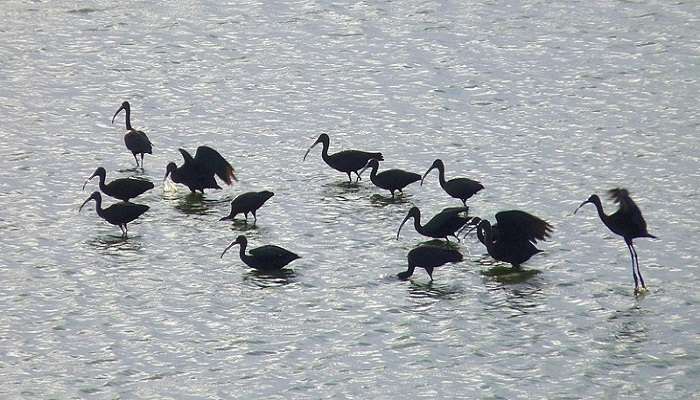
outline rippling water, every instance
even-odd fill
[[[691,398],[700,392],[699,280],[698,157],[698,8],[695,2],[615,1],[595,2],[490,1],[278,2],[51,2],[9,0],[0,5],[0,109],[4,126],[0,133],[0,280],[0,398],[387,398]],[[474,214],[491,218],[496,211],[517,207],[548,219],[556,228],[554,239],[539,246],[546,251],[527,262],[528,276],[493,276],[494,263],[473,237],[459,245],[466,261],[437,269],[432,285],[422,269],[407,283],[394,277],[406,267],[406,252],[424,239],[408,228],[397,242],[395,230],[411,204],[430,214],[459,203],[443,194],[434,175],[395,202],[366,181],[348,187],[344,175],[325,167],[316,148],[304,163],[301,156],[321,132],[331,135],[331,152],[351,148],[384,152],[383,168],[403,168],[422,173],[438,157],[446,161],[448,177],[469,175],[487,188],[469,201]],[[571,211],[590,194],[618,186],[629,187],[658,240],[638,240],[639,262],[651,292],[638,298],[633,295],[628,252],[621,239],[606,230],[590,205],[574,217]],[[96,183],[81,191],[82,182],[100,164],[108,170],[108,179],[137,175],[156,182],[156,189],[137,199],[152,208],[131,227],[128,241],[90,209],[76,212]],[[181,162],[177,147],[193,151],[202,143],[216,147],[235,165],[241,182],[233,187],[193,199],[182,186],[174,192],[161,183],[167,161]],[[247,270],[233,252],[220,259],[220,251],[243,231],[252,246],[275,243],[303,255],[288,273],[269,277]],[[111,126],[110,118],[123,100],[131,101],[133,126],[145,130],[155,145],[144,172],[133,171],[133,157],[124,149],[122,116]],[[265,189],[277,193],[260,211],[257,226],[217,222],[238,192]]]

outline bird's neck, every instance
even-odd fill
[[[99,199],[95,199],[95,204],[96,202],[95,208],[96,212],[100,217],[104,217],[104,211],[102,208],[102,200],[98,198]]]
[[[329,147],[329,143],[328,141],[324,141],[320,144],[322,144],[322,159],[326,162],[328,162],[329,155],[328,153]]]
[[[126,129],[130,131],[131,130],[133,129],[131,125],[130,118],[130,108],[126,108],[125,111],[125,119]]]
[[[595,207],[600,218],[607,226],[608,224],[609,216],[605,213],[602,205],[599,199],[595,198],[592,202]]]
[[[105,182],[106,178],[106,176],[104,175],[99,175],[99,186],[102,192],[105,192],[106,188]]]
[[[413,221],[414,219],[414,227],[417,232],[421,234],[425,233],[424,232],[424,228],[421,224],[421,220],[420,222],[421,217],[420,213],[418,213],[414,216]]]
[[[370,182],[371,180],[374,184],[377,175],[378,167],[379,166],[373,166],[370,172]]]
[[[440,185],[443,186],[446,184],[445,173],[444,168],[442,167],[438,167],[439,181]]]

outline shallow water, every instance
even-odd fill
[[[482,1],[478,2],[180,2],[169,4],[96,2],[50,3],[7,1],[2,4],[0,102],[3,128],[0,132],[0,278],[0,398],[399,398],[638,398],[687,399],[697,395],[700,351],[698,296],[700,253],[693,242],[698,235],[698,8],[694,2],[612,1],[595,3]],[[436,269],[432,284],[422,269],[407,283],[394,277],[406,267],[406,252],[424,240],[409,225],[395,238],[398,225],[412,204],[429,217],[444,207],[460,205],[440,190],[435,172],[395,201],[366,181],[347,186],[344,175],[323,165],[318,147],[302,162],[303,154],[321,132],[331,135],[331,152],[351,148],[384,152],[382,168],[402,168],[423,174],[436,157],[445,160],[448,177],[469,176],[487,188],[469,201],[472,214],[490,218],[500,210],[518,208],[543,217],[556,227],[552,240],[537,245],[545,251],[528,262],[526,276],[493,276],[495,264],[473,236],[459,245],[466,261]],[[650,290],[645,296],[633,296],[629,256],[622,240],[605,229],[589,205],[573,217],[572,210],[590,195],[619,185],[629,188],[658,240],[637,240],[641,268]],[[136,200],[152,208],[129,228],[129,240],[95,215],[93,207],[76,212],[96,183],[79,190],[84,180],[100,164],[108,170],[107,179],[137,175],[153,181],[157,188]],[[178,147],[193,151],[202,144],[213,145],[235,165],[240,183],[198,198],[162,183],[167,161],[181,162]],[[247,270],[233,251],[220,259],[220,252],[243,231],[252,245],[277,244],[303,255],[286,274],[268,276]],[[132,102],[132,124],[150,135],[155,154],[146,156],[144,173],[137,171],[123,143],[123,117],[109,123],[123,99]],[[237,193],[265,189],[277,193],[259,212],[257,225],[217,222]]]

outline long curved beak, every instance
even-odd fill
[[[575,215],[580,208],[586,204],[590,202],[588,200],[583,202],[574,210],[573,214]]]
[[[361,176],[366,169],[369,168],[369,162],[359,171],[358,176]]]
[[[233,246],[239,243],[238,240],[234,240],[222,253],[220,257],[221,258],[223,258],[224,255],[227,251],[229,249]]]
[[[85,190],[84,189],[86,185],[90,180],[96,176],[94,173],[93,175],[92,175],[88,178],[86,180],[84,183],[84,184],[81,190]]]
[[[468,227],[470,227],[464,235],[463,237],[465,238],[473,231],[478,227],[481,221],[482,220],[478,217],[472,217],[470,220],[458,234],[458,235]]]
[[[410,217],[411,219],[411,214],[409,213],[410,214],[406,216],[400,225],[398,230],[397,233],[397,241],[399,238],[400,232],[403,226]]]
[[[164,177],[163,182],[165,182],[168,177],[170,173],[170,170],[166,170],[166,173]]]
[[[431,172],[434,167],[431,166],[425,173],[421,179],[421,187],[423,184],[423,182],[426,176]]]
[[[122,105],[115,113],[112,119],[112,124],[113,124],[116,117],[120,112],[121,110],[125,109]]]
[[[303,160],[304,162],[306,158],[310,151],[319,143],[321,142],[317,141],[306,151],[306,152],[303,158]]]
[[[86,204],[91,200],[93,199],[92,196],[90,197],[80,206],[79,211],[80,212],[85,205]]]

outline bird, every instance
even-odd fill
[[[443,238],[449,241],[447,236],[453,236],[459,240],[456,233],[473,219],[467,216],[469,207],[454,207],[446,208],[432,218],[424,225],[420,224],[421,213],[419,209],[415,206],[411,208],[399,227],[397,234],[398,241],[401,228],[410,217],[414,218],[414,226],[416,231],[422,235],[434,238]]]
[[[433,169],[437,169],[439,173],[439,182],[444,191],[449,195],[454,198],[460,199],[466,207],[466,200],[485,188],[480,182],[461,177],[448,180],[445,180],[445,167],[443,161],[437,158],[423,176],[421,180],[421,187],[425,178]]]
[[[521,264],[527,261],[534,255],[542,251],[533,245],[539,240],[544,240],[550,236],[553,228],[550,224],[543,220],[526,212],[518,210],[499,211],[495,216],[497,223],[492,226],[488,220],[475,217],[477,234],[478,239],[486,248],[489,255],[496,260],[510,263],[514,269],[520,269]]]
[[[152,145],[146,134],[142,131],[132,128],[130,118],[130,104],[128,101],[124,101],[119,109],[115,113],[112,119],[112,125],[116,117],[124,109],[126,114],[125,121],[127,131],[124,137],[124,141],[128,150],[131,151],[136,161],[136,167],[139,168],[139,162],[136,154],[141,154],[141,162],[140,166],[143,170],[143,159],[145,153],[152,154]]]
[[[608,191],[609,196],[619,207],[617,211],[610,215],[606,215],[601,204],[601,200],[598,195],[593,194],[574,211],[574,215],[583,205],[590,203],[596,207],[599,216],[603,223],[614,233],[623,237],[630,253],[632,261],[632,269],[635,286],[635,294],[640,292],[639,284],[641,283],[642,290],[647,290],[639,267],[639,263],[637,253],[633,243],[633,239],[638,238],[658,238],[648,232],[646,222],[639,208],[630,196],[628,190],[621,188],[616,188]]]
[[[127,202],[121,202],[113,204],[105,209],[102,209],[102,198],[100,192],[94,191],[80,207],[78,212],[91,200],[95,200],[96,206],[96,211],[99,216],[111,224],[119,226],[122,232],[122,237],[127,238],[128,232],[127,223],[134,221],[149,209],[149,206]]]
[[[90,177],[85,182],[83,186],[83,191],[88,181],[89,182],[94,176],[99,176],[99,187],[102,192],[103,193],[114,198],[127,202],[132,198],[139,196],[145,192],[154,188],[153,183],[142,179],[128,178],[120,178],[113,180],[105,185],[106,171],[103,167],[98,167]]]
[[[273,192],[265,190],[266,191],[244,193],[236,197],[231,203],[231,211],[229,215],[221,218],[220,221],[233,220],[237,214],[244,213],[247,222],[248,213],[252,213],[255,223],[257,219],[256,215],[256,211],[263,206],[265,202],[275,195]]]
[[[435,267],[441,266],[449,262],[454,263],[464,260],[462,254],[456,250],[440,246],[434,245],[423,244],[409,251],[408,256],[408,270],[397,274],[397,277],[402,280],[406,280],[413,274],[416,267],[420,267],[425,269],[429,276],[431,281],[433,281],[432,273]]]
[[[254,269],[264,271],[273,271],[281,269],[294,260],[301,258],[300,256],[290,251],[275,245],[266,245],[259,247],[250,250],[250,256],[245,253],[247,245],[247,239],[245,235],[240,235],[221,253],[221,259],[227,250],[236,244],[240,244],[240,249],[239,254],[241,259],[245,264]]]
[[[322,152],[322,158],[330,167],[341,172],[345,172],[348,176],[350,183],[352,183],[351,171],[357,175],[357,181],[361,180],[358,171],[364,167],[370,159],[376,159],[380,161],[384,160],[382,153],[378,152],[374,153],[355,150],[346,150],[328,155],[328,149],[330,140],[328,135],[323,132],[305,154],[303,159],[304,161],[312,148],[321,143],[323,147]]]
[[[368,161],[364,168],[358,174],[360,177],[366,169],[371,167],[370,178],[371,182],[378,187],[391,191],[392,198],[394,198],[396,189],[401,193],[403,193],[402,189],[410,184],[421,180],[421,175],[399,169],[390,169],[377,173],[379,165],[379,161],[373,158]]]
[[[237,181],[234,168],[215,150],[207,146],[198,146],[194,159],[185,149],[179,149],[184,159],[184,163],[179,167],[173,162],[167,163],[164,181],[170,175],[173,182],[185,184],[193,194],[198,190],[203,194],[205,189],[221,189],[214,177],[215,174],[227,184],[231,185],[233,180]]]

